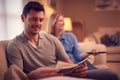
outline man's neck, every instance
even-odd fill
[[[39,40],[39,34],[34,34],[36,35],[24,33],[25,37],[29,40],[27,41],[30,41],[33,45],[38,46]]]

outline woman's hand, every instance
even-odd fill
[[[78,77],[82,77],[86,76],[88,68],[87,69],[87,64],[85,62],[78,67],[71,73],[69,74],[72,76]]]
[[[31,79],[37,79],[49,77],[54,76],[60,76],[64,75],[56,72],[58,71],[53,68],[46,67],[42,67],[40,68],[39,68],[35,70],[34,70],[27,74],[28,78]]]
[[[92,49],[92,51],[91,49],[92,55],[98,55],[99,53],[96,49]]]

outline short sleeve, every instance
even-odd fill
[[[21,54],[18,48],[17,47],[18,44],[15,43],[15,40],[14,40],[8,44],[7,49],[7,53],[6,53],[8,61],[8,66],[12,66],[10,65],[14,64],[16,65],[23,70],[23,63],[22,58],[20,54]]]

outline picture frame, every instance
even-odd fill
[[[47,0],[49,5],[54,8],[56,7],[56,0]]]
[[[96,11],[109,10],[120,10],[120,0],[95,0],[95,9]]]

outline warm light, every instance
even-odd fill
[[[64,20],[65,23],[64,28],[65,31],[72,31],[72,25],[71,18],[67,17],[65,17]]]

